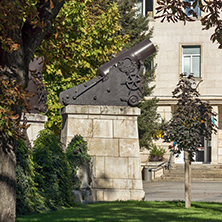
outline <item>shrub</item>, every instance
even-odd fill
[[[163,156],[166,152],[167,151],[163,148],[159,147],[159,148],[154,144],[153,143],[152,148],[150,152],[150,155],[159,156]]]
[[[79,166],[80,167],[81,165],[85,165],[86,167],[90,165],[91,158],[89,154],[87,152],[87,143],[83,138],[81,135],[75,135],[74,137],[69,144],[66,150],[66,156],[68,160],[70,166],[71,172],[71,179],[73,186],[74,189],[79,189],[80,185],[80,181],[79,180],[76,176],[76,172]]]
[[[44,202],[45,200],[43,196],[39,193],[37,188],[36,185],[37,185],[34,181],[34,165],[32,153],[27,147],[25,143],[21,138],[17,142],[16,161],[17,159],[16,172],[17,185],[16,188],[17,195],[16,208],[16,214],[19,215],[30,213],[35,213],[40,212],[45,209],[46,209]]]
[[[35,181],[37,184],[37,186],[41,193],[46,199],[46,205],[51,209],[56,209],[62,206],[69,206],[74,204],[74,196],[71,191],[72,190],[69,178],[70,178],[70,171],[67,159],[65,153],[63,152],[61,144],[59,140],[56,136],[55,133],[49,130],[41,130],[38,137],[35,141],[33,149],[33,157],[35,164],[36,175],[35,176]]]

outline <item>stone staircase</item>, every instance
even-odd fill
[[[194,182],[209,182],[213,181],[218,182],[222,182],[222,165],[216,164],[215,165],[211,164],[192,164],[191,167],[191,181]],[[165,172],[165,175],[164,175],[153,180],[153,181],[157,181],[182,182],[184,181],[184,164],[173,164],[170,173],[167,169]]]

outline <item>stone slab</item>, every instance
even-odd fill
[[[139,147],[139,143],[138,139],[119,139],[119,145],[120,153],[120,157],[140,157]]]
[[[112,138],[113,136],[113,122],[112,120],[108,120],[94,119],[93,122],[93,137],[106,138]]]
[[[115,157],[119,156],[119,152],[118,139],[104,138],[91,138],[87,140],[88,144],[89,154],[93,156],[93,155],[98,156],[111,156]]]
[[[136,179],[141,179],[141,167],[140,169],[141,164],[140,157],[136,158],[128,158],[128,173],[129,177],[127,178]]]
[[[92,137],[93,133],[93,120],[89,119],[80,119],[70,118],[68,121],[67,132],[67,136],[69,137],[73,137],[78,134],[79,134],[84,137]]]
[[[69,105],[67,106],[66,106],[61,109],[61,113],[62,115],[67,114],[88,114],[107,115],[119,115],[128,116],[128,115],[132,116],[136,116],[140,115],[140,109],[136,107],[117,106],[103,106],[85,105]]]
[[[116,120],[114,123],[114,138],[131,138],[138,139],[138,126],[136,121],[126,120]]]
[[[129,200],[131,199],[130,192],[130,190],[122,189],[124,190],[118,189],[105,189],[104,192],[104,201],[115,201],[120,200],[124,201]]]
[[[128,160],[127,158],[117,157],[105,157],[105,177],[109,178],[122,179],[128,179],[130,175],[129,176],[128,169]]]

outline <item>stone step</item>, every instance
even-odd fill
[[[191,167],[193,169],[207,169],[211,170],[216,169],[221,169],[222,171],[222,165],[220,164],[215,165],[207,164],[192,164]],[[184,164],[173,164],[171,168],[172,169],[184,169]]]
[[[208,171],[191,171],[191,174],[194,175],[213,175],[211,176],[217,175],[221,175],[222,177],[222,171],[214,171],[216,172]],[[180,175],[185,173],[182,171],[171,171],[171,173],[166,172],[168,173],[165,174],[176,175]]]
[[[195,168],[191,167],[191,171],[198,172],[222,172],[222,169],[203,169]],[[183,172],[184,170],[184,168],[178,169],[173,169],[172,167],[171,172]]]
[[[191,182],[222,182],[222,178],[191,178]],[[152,181],[157,181],[172,182],[184,182],[184,177],[170,178],[172,177],[166,178],[160,177],[155,179]]]
[[[193,182],[216,181],[222,182],[222,165],[200,164],[202,165],[196,164],[192,164],[191,167],[191,179]],[[167,171],[166,170],[165,175],[162,176],[158,178],[154,179],[154,181],[173,181],[175,182],[184,181],[184,164],[173,164],[172,169],[171,167],[171,172]]]
[[[194,178],[222,178],[222,174],[221,173],[219,174],[210,174],[204,173],[206,174],[191,174],[191,177]],[[173,174],[165,174],[164,177],[180,177],[184,176],[184,173],[180,173],[176,174],[175,173]]]

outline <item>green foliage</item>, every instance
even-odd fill
[[[90,165],[91,158],[89,154],[87,152],[87,143],[83,138],[81,135],[75,135],[73,139],[71,141],[66,149],[66,152],[65,152],[71,171],[71,179],[73,186],[74,184],[74,189],[79,189],[80,185],[80,182],[78,178],[76,178],[76,174],[78,167],[80,167],[82,165]]]
[[[90,156],[87,153],[87,143],[84,141],[82,136],[78,135],[74,136],[64,154],[59,140],[51,130],[42,130],[34,143],[33,149],[29,150],[22,139],[18,139],[18,148],[16,153],[17,163],[16,169],[17,177],[17,215],[21,215],[31,213],[35,213],[45,211],[49,209],[56,209],[62,206],[72,206],[75,202],[74,197],[71,191],[79,188],[80,182],[76,176],[76,169],[83,164],[89,164],[91,160]]]
[[[164,148],[160,147],[159,148],[154,144],[153,143],[152,148],[150,151],[150,155],[158,156],[162,157],[166,152],[166,150]]]
[[[95,77],[97,68],[108,61],[111,55],[121,48],[127,41],[127,37],[116,34],[120,29],[118,22],[119,17],[117,5],[115,4],[109,4],[105,1],[97,0],[94,1],[90,0],[82,1],[72,0],[65,3],[57,18],[53,27],[53,33],[51,37],[44,41],[40,49],[39,53],[45,57],[46,65],[46,70],[44,73],[44,80],[47,85],[48,97],[48,104],[49,110],[47,114],[48,117],[47,128],[51,129],[58,135],[59,135],[62,123],[61,115],[59,113],[61,106],[59,103],[59,93],[65,90],[87,81]]]
[[[159,115],[157,113],[157,100],[156,98],[152,98],[152,99],[145,101],[141,102],[138,107],[141,109],[141,114],[138,118],[139,139],[139,141],[141,149],[143,147],[147,149],[149,149],[151,148],[153,139],[157,139],[158,137],[156,136],[158,133],[160,129],[160,125],[158,122]]]
[[[44,202],[45,201],[44,197],[40,194],[38,188],[37,190],[37,185],[34,181],[35,175],[34,163],[33,160],[32,153],[27,147],[25,143],[22,139],[18,139],[17,143],[16,158],[17,165],[16,166],[16,177],[17,183],[16,190],[17,194],[16,209],[16,213],[17,215],[21,215],[31,213],[35,213],[40,212],[46,209]]]
[[[72,192],[72,188],[70,182],[70,171],[66,157],[66,156],[62,149],[62,146],[59,140],[53,132],[49,130],[41,130],[38,137],[35,141],[33,149],[33,159],[35,163],[35,181],[40,192],[43,197],[44,195],[46,202],[46,206],[52,209],[56,209],[62,206],[69,206],[74,204],[74,198]]]
[[[76,168],[77,168],[83,164],[87,164],[90,163],[91,159],[90,155],[88,154],[87,153],[87,143],[83,138],[81,135],[75,135],[73,139],[71,141],[66,149],[66,155],[68,160],[71,167]]]
[[[16,177],[15,170],[16,172],[15,160],[16,142],[21,135],[20,126],[20,117],[26,106],[26,93],[24,89],[27,85],[28,81],[28,71],[29,64],[37,48],[41,43],[44,37],[50,32],[53,21],[61,7],[62,7],[63,1],[59,1],[47,0],[48,1],[34,0],[20,1],[2,0],[0,10],[0,120],[0,150],[3,155],[3,162],[7,167],[0,167],[0,175],[8,176],[7,183],[1,182],[0,185],[0,192],[1,206],[0,215],[1,221],[14,221],[15,213],[15,203],[16,199],[15,195],[16,188],[14,185],[7,189],[7,185],[14,184]]]
[[[3,7],[0,8],[0,25],[1,23],[0,30],[0,47],[6,51],[10,51],[11,52],[18,49],[19,48],[19,44],[11,38],[9,38],[9,30],[18,29],[19,29],[23,22],[23,26],[26,21],[31,25],[42,26],[42,25],[39,20],[38,16],[37,7],[36,2],[37,4],[37,0],[19,1],[2,0],[1,3]]]
[[[173,98],[176,98],[178,100],[177,105],[177,109],[172,118],[166,126],[164,138],[165,142],[176,142],[178,149],[177,153],[183,150],[189,152],[189,158],[191,159],[199,146],[201,142],[201,138],[203,135],[206,139],[210,139],[212,132],[216,132],[216,126],[212,122],[212,117],[215,117],[216,115],[213,111],[211,106],[208,102],[204,102],[199,99],[199,94],[195,86],[195,79],[191,74],[187,77],[181,74],[180,79],[177,86],[173,92]],[[172,147],[170,145],[170,150],[174,151]]]
[[[139,1],[135,0],[116,0],[118,3],[118,7],[120,16],[119,23],[121,27],[120,34],[123,35],[128,35],[129,37],[129,41],[128,43],[124,45],[123,50],[125,51],[129,49],[138,44],[146,39],[151,39],[153,34],[153,29],[149,29],[149,20],[148,15],[144,16],[136,11],[135,4]],[[143,95],[146,96],[150,95],[155,87],[149,87],[148,83],[154,79],[154,73],[155,67],[153,64],[153,58],[154,58],[156,54],[154,54],[149,57],[144,61],[145,71],[142,77],[143,77],[144,87],[144,91]]]
[[[19,121],[19,115],[14,111],[17,111],[13,108],[17,105],[17,109],[24,109],[28,108],[27,103],[27,99],[26,99],[28,95],[26,91],[23,89],[22,85],[17,84],[16,81],[10,81],[5,75],[0,72],[0,145],[4,150],[7,145],[8,141],[9,141],[13,138],[17,139],[22,136],[21,135],[21,130],[25,128],[25,124],[21,124]]]

